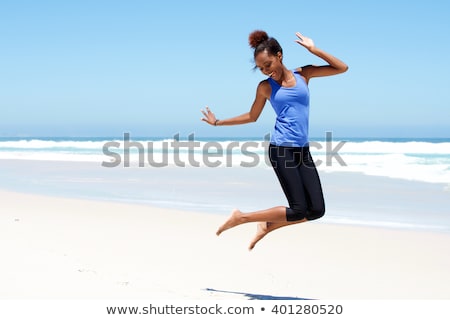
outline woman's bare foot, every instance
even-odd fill
[[[252,250],[258,241],[260,241],[268,232],[269,234],[268,228],[270,224],[270,222],[259,222],[257,225],[257,231],[255,236],[251,242],[249,246],[249,250]]]
[[[236,209],[234,209],[231,214],[227,221],[217,230],[216,235],[218,236],[224,231],[231,228],[236,226],[242,223],[241,219],[242,215],[242,213],[240,210]]]

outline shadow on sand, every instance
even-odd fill
[[[205,290],[210,292],[225,293],[229,294],[242,295],[246,297],[250,300],[315,300],[313,299],[297,297],[281,296],[277,296],[258,294],[252,293],[238,292],[222,290],[219,290],[211,288],[207,288],[203,290]]]

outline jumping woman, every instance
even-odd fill
[[[311,53],[328,63],[320,66],[308,65],[291,70],[283,64],[283,51],[277,40],[271,37],[264,31],[256,30],[249,35],[249,44],[254,50],[254,58],[255,66],[268,78],[260,82],[256,91],[256,97],[249,112],[231,118],[219,120],[207,106],[202,112],[204,116],[202,120],[213,126],[238,125],[257,121],[267,100],[269,100],[277,115],[268,150],[269,159],[288,201],[289,207],[278,206],[263,210],[244,213],[237,209],[233,210],[230,216],[216,232],[217,236],[226,230],[244,223],[259,221],[256,234],[250,244],[249,249],[253,249],[257,242],[270,232],[282,227],[321,218],[325,212],[325,204],[320,179],[309,150],[308,130],[309,118],[309,93],[308,84],[311,78],[335,75],[347,71],[348,67],[344,62],[316,47],[311,39],[297,32],[296,42],[305,48]]]

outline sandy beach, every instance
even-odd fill
[[[274,232],[258,243],[254,250],[248,251],[247,247],[256,229],[254,224],[243,225],[227,231],[217,238],[215,231],[227,216],[158,208],[145,205],[83,200],[1,191],[0,236],[0,249],[2,253],[0,298],[5,299],[140,299],[409,299],[450,299],[450,234],[338,225],[318,222],[292,226]]]

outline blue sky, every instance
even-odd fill
[[[311,97],[310,135],[316,137],[324,136],[327,130],[340,137],[450,137],[450,56],[449,25],[450,3],[441,1],[336,1],[332,0],[316,1],[145,1],[141,0],[123,1],[0,1],[0,136],[122,136],[124,131],[136,136],[166,136],[195,134],[199,136],[262,136],[271,131],[276,116],[268,102],[257,123],[241,126],[213,128],[200,121],[202,108],[208,104],[220,119],[248,112],[254,97],[257,84],[265,77],[258,71],[252,71],[252,52],[247,43],[248,34],[255,29],[263,29],[280,42],[284,51],[284,63],[289,68],[323,62],[295,43],[295,32],[299,31],[313,39],[317,46],[345,61],[350,67],[347,73],[332,77],[312,79],[310,83]]]

